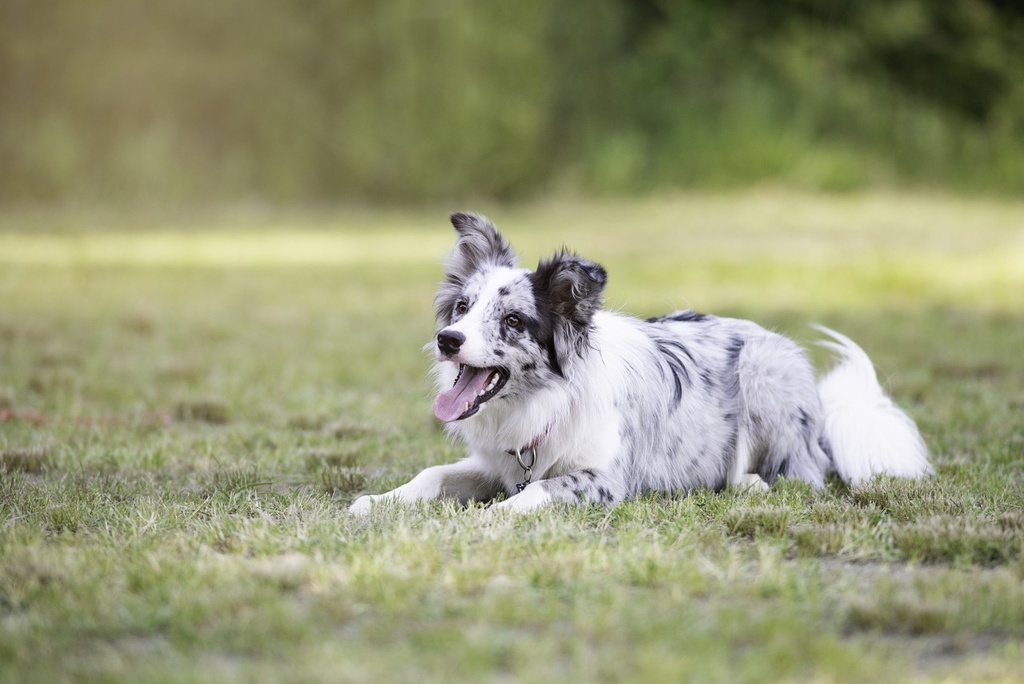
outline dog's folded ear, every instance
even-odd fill
[[[587,325],[595,311],[601,307],[607,278],[606,270],[598,264],[568,253],[563,252],[556,255],[551,259],[540,263],[534,276],[537,289],[544,294],[552,311],[559,316],[577,325]]]
[[[550,367],[557,374],[564,375],[578,359],[588,351],[592,316],[602,305],[604,287],[607,282],[607,274],[603,267],[598,264],[563,251],[546,261],[541,262],[531,277],[538,306],[550,310]]]
[[[447,265],[448,275],[462,282],[485,266],[501,266],[513,268],[517,266],[518,259],[511,247],[492,222],[484,216],[472,213],[457,212],[450,215],[450,220],[458,235],[457,241]]]

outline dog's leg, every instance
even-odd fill
[[[486,501],[495,497],[500,489],[500,484],[484,470],[474,458],[470,457],[454,464],[434,466],[422,471],[408,483],[381,495],[365,495],[358,498],[350,507],[350,513],[358,515],[368,515],[374,502],[388,500],[407,504],[425,500],[452,498],[464,503],[471,500]]]
[[[494,505],[493,508],[519,512],[529,511],[554,501],[613,505],[625,498],[625,488],[620,478],[608,471],[587,469],[532,483],[521,492],[500,503]]]
[[[792,341],[777,335],[769,335],[747,342],[739,358],[737,372],[746,431],[747,461],[739,473],[734,470],[732,484],[743,483],[742,476],[747,473],[755,473],[770,485],[780,476],[802,480],[818,490],[824,486],[824,476],[830,460],[818,442],[822,412],[812,368],[805,355]]]
[[[748,427],[750,420],[744,409],[736,434],[736,451],[732,465],[729,472],[727,483],[741,489],[751,484],[750,476],[754,450],[750,437]],[[761,480],[759,476],[754,474],[754,478]]]

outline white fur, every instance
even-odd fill
[[[833,369],[818,381],[818,391],[824,407],[825,431],[833,447],[833,465],[843,481],[856,485],[880,474],[907,477],[915,477],[932,472],[927,456],[927,449],[914,421],[887,396],[878,382],[874,367],[868,355],[848,337],[823,326],[814,326],[837,341],[818,342],[838,353],[839,361]]]

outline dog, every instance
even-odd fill
[[[687,493],[698,489],[721,490],[728,486],[765,488],[781,478],[801,480],[818,490],[832,471],[852,486],[879,474],[916,478],[931,474],[926,447],[913,420],[884,394],[869,356],[848,337],[819,326],[839,362],[819,381],[804,351],[794,341],[745,320],[716,317],[687,310],[644,320],[601,309],[607,274],[602,266],[563,249],[530,271],[519,266],[518,257],[490,219],[473,213],[454,213],[450,218],[458,237],[434,302],[439,330],[427,348],[433,350],[438,391],[432,412],[467,447],[468,455],[457,463],[426,468],[408,483],[382,495],[362,495],[350,507],[354,514],[368,514],[375,501],[411,502],[448,498],[464,503],[498,501],[493,507],[525,512],[555,501],[610,505],[647,493]]]

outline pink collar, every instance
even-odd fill
[[[517,449],[511,449],[506,451],[508,454],[519,457],[524,453],[529,452],[535,452],[548,436],[555,423],[552,420],[543,431],[528,444]]]

